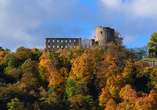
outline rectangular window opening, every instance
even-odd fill
[[[50,39],[48,39],[48,43],[50,43]]]
[[[71,43],[71,40],[69,40],[69,43]]]
[[[50,49],[50,45],[48,45],[48,49]]]

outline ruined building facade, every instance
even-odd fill
[[[114,29],[112,29],[109,27],[104,27],[98,26],[97,28],[96,26],[95,39],[91,39],[89,40],[89,44],[90,48],[95,48],[100,47],[105,50],[106,50],[108,45],[112,40],[114,43],[115,38],[114,33]]]
[[[55,51],[59,49],[59,47],[60,45],[62,49],[63,43],[65,46],[66,47],[63,47],[68,49],[72,47],[75,48],[78,46],[81,46],[81,38],[45,38],[45,49],[48,50],[54,50]]]

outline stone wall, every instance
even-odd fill
[[[65,48],[69,48],[68,49],[72,47],[75,48],[78,46],[81,46],[81,38],[45,38],[45,49],[48,50],[55,50],[55,51],[59,49],[59,46],[63,44],[64,43],[65,44]]]

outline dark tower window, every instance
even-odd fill
[[[102,34],[102,30],[100,33]]]

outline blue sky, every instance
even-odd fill
[[[157,5],[157,0],[65,0],[6,0],[0,0],[0,44],[4,49],[8,48],[14,51],[19,47],[22,46],[29,48],[37,47],[38,48],[45,48],[45,38],[55,38],[59,37],[61,38],[65,37],[88,38],[94,38],[95,32],[95,26],[110,27],[117,31],[124,37],[124,41],[123,41],[127,48],[134,47],[141,47],[145,45],[149,42],[150,37],[153,32],[157,32],[157,16],[156,9],[157,11],[156,3]]]

